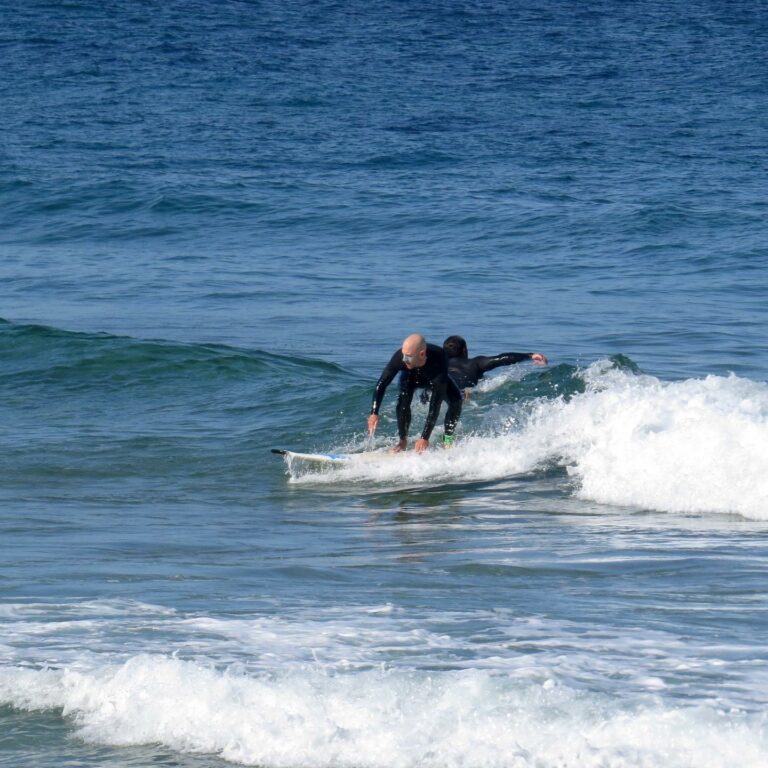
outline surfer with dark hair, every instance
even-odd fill
[[[371,436],[375,432],[379,419],[379,412],[385,391],[394,378],[399,374],[399,391],[396,411],[398,424],[399,442],[392,450],[397,452],[406,450],[408,433],[411,420],[411,404],[415,390],[420,387],[429,391],[429,410],[421,436],[414,444],[416,452],[424,452],[428,447],[430,437],[437,420],[442,402],[446,399],[448,406],[444,426],[444,445],[452,445],[454,430],[460,416],[462,404],[462,393],[448,376],[448,358],[441,347],[427,343],[424,337],[418,334],[412,334],[403,341],[402,347],[395,352],[379,378],[374,392],[371,413],[368,419],[368,429]]]
[[[512,352],[504,353],[494,356],[478,356],[469,358],[467,344],[463,337],[455,335],[447,337],[443,344],[443,348],[448,358],[448,372],[451,379],[460,390],[464,390],[465,397],[468,397],[468,389],[476,385],[485,373],[498,367],[511,365],[527,360],[531,360],[538,365],[544,365],[548,363],[547,359],[542,353],[518,353]]]

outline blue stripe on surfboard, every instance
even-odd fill
[[[347,461],[351,458],[349,454],[333,453],[306,453],[282,449],[271,449],[271,452],[289,458],[295,458],[300,460],[321,462],[325,461],[332,462],[338,462]]]
[[[299,461],[322,463],[371,462],[377,462],[403,456],[403,454],[395,453],[388,451],[368,451],[357,453],[348,454],[342,453],[306,453],[282,449],[271,449],[272,453],[280,455],[287,459],[295,459]]]

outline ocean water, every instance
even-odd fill
[[[768,245],[767,227],[768,8],[764,2],[382,2],[80,0],[1,2],[0,23],[0,764],[23,768],[173,766],[192,768],[756,768],[768,765]],[[397,438],[392,390],[374,441],[364,433],[374,382],[403,337],[416,330],[437,344],[450,333],[466,336],[471,354],[540,350],[550,358],[546,369],[523,364],[492,372],[466,402],[454,449],[321,470],[287,464],[268,449],[356,451],[389,446]],[[420,430],[427,408],[415,404],[413,434]]]

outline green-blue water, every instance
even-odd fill
[[[30,767],[171,765],[212,768],[238,763],[274,768],[756,767],[766,765],[768,512],[768,251],[765,238],[768,51],[765,3],[499,3],[113,2],[0,2],[0,520],[0,765]],[[320,471],[287,466],[268,449],[359,451],[395,440],[394,392],[388,392],[375,442],[364,434],[374,382],[403,337],[417,330],[436,343],[458,332],[474,354],[543,351],[550,365],[503,368],[484,379],[465,406],[454,449]],[[414,437],[427,412],[414,406]]]

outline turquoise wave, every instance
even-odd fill
[[[333,379],[349,377],[349,372],[337,365],[321,360],[293,355],[282,355],[259,349],[250,350],[217,344],[192,344],[155,340],[143,340],[100,333],[80,333],[39,325],[20,325],[0,319],[0,388],[45,387],[71,389],[86,388],[121,388],[194,381],[204,386],[216,382],[240,381],[255,378],[305,380],[320,376]]]

